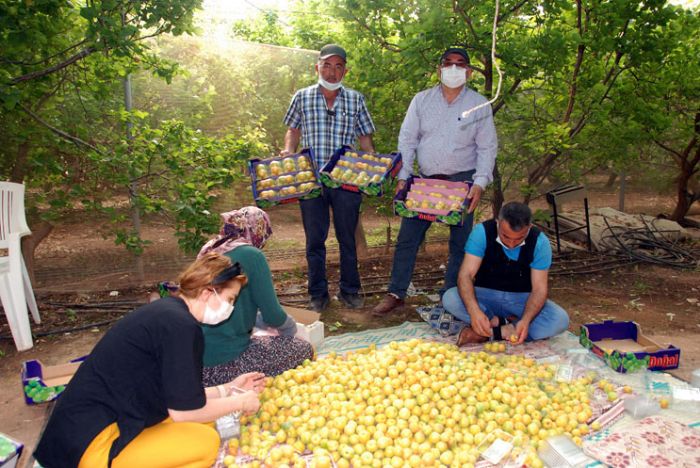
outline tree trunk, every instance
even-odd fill
[[[387,254],[391,251],[390,250],[392,243],[392,229],[390,224],[386,228],[386,240],[385,244],[384,253]]]
[[[491,99],[493,94],[493,65],[490,54],[485,54],[483,59],[484,67],[484,80],[485,78],[484,89],[485,93],[488,98]]]
[[[625,208],[626,186],[626,173],[622,172],[620,175],[620,184],[618,202],[618,210],[621,212],[625,212]]]
[[[682,153],[678,154],[676,159],[679,165],[680,173],[677,180],[677,204],[671,216],[671,219],[681,224],[695,200],[700,200],[700,187],[692,187],[693,178],[700,168],[697,167],[700,163],[700,141],[698,137],[700,136],[700,112],[696,112],[694,119],[694,135],[686,146]]]
[[[680,173],[677,180],[677,198],[676,205],[670,219],[680,223],[684,220],[697,194],[693,194],[690,190],[689,183],[694,174],[693,168],[686,161],[682,161],[680,165]],[[700,146],[698,149],[698,153],[700,153]]]
[[[17,155],[11,170],[10,178],[10,182],[23,183],[27,165],[26,164],[27,159],[30,148],[30,144],[27,140],[19,145],[17,151]]]
[[[611,171],[605,184],[605,188],[608,189],[612,189],[617,179],[618,175],[615,171]]]
[[[504,202],[504,196],[502,188],[502,178],[498,166],[497,161],[494,166],[493,175],[494,179],[492,184],[493,186],[492,209],[493,219],[497,218],[501,208]]]
[[[54,227],[51,223],[43,220],[32,226],[32,235],[22,238],[22,249],[25,262],[32,284],[35,288],[36,284],[34,267],[35,261],[35,250],[44,239],[50,234]]]
[[[368,254],[368,247],[364,230],[361,217],[359,217],[355,232],[356,249],[358,260],[367,258]]]

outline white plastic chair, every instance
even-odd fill
[[[20,238],[31,233],[26,222],[24,207],[24,198],[25,190],[24,185],[10,182],[0,182],[0,250],[7,250],[5,255],[0,257],[0,297],[11,331],[17,349],[21,351],[31,348],[33,344],[27,309],[27,304],[36,324],[41,322],[29,276],[23,259]]]

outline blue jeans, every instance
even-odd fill
[[[433,223],[415,218],[402,218],[393,260],[391,276],[388,291],[402,299],[406,297],[406,292],[410,283],[415,265],[418,250],[425,237],[427,231]],[[444,285],[440,290],[441,295],[448,289],[456,286],[458,273],[464,256],[464,248],[472,227],[473,219],[473,213],[469,213],[462,226],[450,226],[449,253]],[[456,174],[448,180],[454,181],[472,181],[474,170]]]
[[[355,240],[355,231],[359,217],[359,211],[362,200],[361,194],[338,189],[331,189],[324,187],[321,196],[310,200],[300,200],[302,220],[306,238],[306,254],[308,269],[308,293],[313,299],[328,295],[328,283],[326,277],[326,251],[325,242],[328,235],[330,223],[330,215],[329,208],[332,208],[334,228],[340,251],[340,291],[347,294],[356,294],[360,288],[360,278],[358,270]]]
[[[479,306],[489,319],[498,316],[504,318],[511,316],[521,318],[530,293],[508,292],[479,287],[475,287],[475,294]],[[529,329],[528,340],[538,340],[548,338],[567,330],[569,322],[569,317],[565,310],[553,301],[547,300],[539,313],[530,324]],[[459,294],[457,286],[445,292],[442,299],[443,306],[445,310],[466,323],[471,325],[471,319]]]

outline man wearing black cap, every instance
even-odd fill
[[[464,255],[464,247],[472,225],[473,213],[479,202],[484,189],[492,180],[497,148],[497,137],[491,107],[487,105],[471,111],[481,104],[486,103],[487,99],[466,86],[472,72],[467,52],[462,48],[449,48],[441,55],[438,73],[440,84],[417,94],[411,102],[400,131],[398,147],[403,159],[403,166],[399,173],[397,190],[402,189],[413,172],[414,161],[417,157],[419,172],[416,176],[454,181],[470,181],[468,216],[462,226],[450,226],[449,257],[441,293],[457,285],[457,277]],[[421,219],[403,218],[400,229],[395,250],[391,277],[387,295],[373,310],[374,315],[383,316],[402,305],[412,276],[418,250],[431,223]]]
[[[281,154],[286,155],[295,153],[299,144],[312,149],[317,166],[321,168],[330,158],[335,150],[344,145],[354,145],[358,139],[361,150],[375,152],[371,136],[375,128],[365,103],[363,95],[342,85],[342,80],[346,73],[346,51],[338,45],[330,44],[322,48],[315,66],[318,76],[318,83],[296,92],[283,121],[289,127],[285,137],[285,146]],[[309,308],[318,311],[325,309],[329,303],[328,284],[326,277],[326,243],[330,222],[329,208],[333,209],[334,228],[340,251],[340,288],[339,299],[352,309],[363,306],[363,298],[358,294],[360,286],[355,239],[355,230],[358,224],[361,199],[361,194],[338,189],[323,188],[321,197],[300,201],[303,225],[306,237],[306,255],[308,267],[308,290],[310,297]]]

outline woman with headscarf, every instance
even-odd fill
[[[287,315],[281,306],[275,292],[268,263],[261,250],[273,232],[267,213],[257,207],[249,206],[222,214],[223,225],[219,235],[205,244],[200,251],[199,256],[212,252],[221,253],[240,265],[248,280],[247,286],[243,288],[235,303],[236,313],[229,319],[215,326],[202,325],[205,341],[203,379],[206,385],[217,385],[231,380],[237,376],[249,372],[261,372],[268,376],[274,376],[299,365],[305,360],[313,357],[313,348],[308,342],[295,338],[296,326],[294,319]],[[251,336],[257,320],[258,324],[277,329],[278,336]]]

